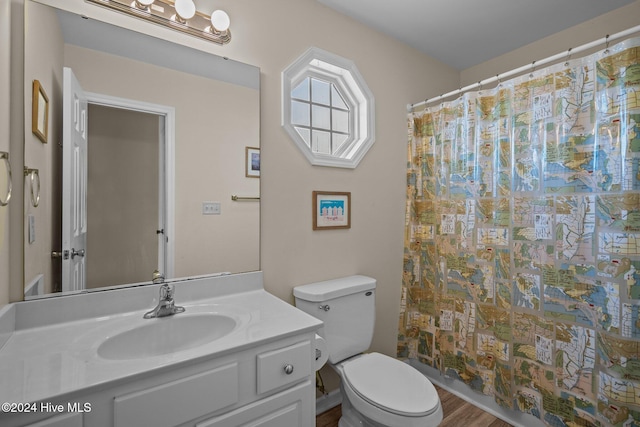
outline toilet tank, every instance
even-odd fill
[[[318,332],[326,341],[329,358],[329,363],[334,364],[365,351],[369,348],[372,339],[375,321],[375,294],[376,280],[370,277],[359,275],[313,283],[296,287],[293,289],[296,307],[323,321],[324,325]]]

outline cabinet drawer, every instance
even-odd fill
[[[261,394],[285,385],[293,383],[311,374],[311,345],[310,341],[304,341],[299,343],[283,348],[259,354],[257,357],[257,393]]]
[[[202,373],[140,391],[116,397],[114,403],[114,427],[150,426],[159,427],[173,427],[238,402],[238,364],[234,362]]]

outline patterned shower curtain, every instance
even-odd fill
[[[500,406],[531,414],[551,426],[640,426],[640,103],[640,39],[632,39],[582,59],[576,59],[500,83],[495,89],[466,93],[458,99],[409,115],[409,129],[405,249],[398,356],[417,360],[467,384],[472,389],[493,397]]]

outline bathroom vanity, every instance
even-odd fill
[[[0,309],[0,402],[5,402],[0,413],[0,425],[7,427],[20,426],[74,427],[159,426],[229,427],[234,426],[315,426],[315,333],[323,323],[264,291],[261,272],[198,278],[175,282],[175,301],[187,311],[169,317],[143,320],[143,314],[157,304],[159,284],[15,303]]]

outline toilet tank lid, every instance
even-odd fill
[[[376,280],[370,277],[361,275],[356,275],[298,286],[293,289],[294,296],[299,299],[312,302],[324,301],[356,293],[363,291],[375,289],[376,285]]]

